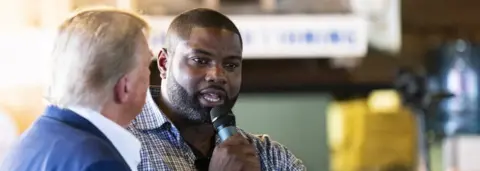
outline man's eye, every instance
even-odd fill
[[[195,62],[203,65],[208,63],[208,60],[203,58],[193,58],[192,60]]]
[[[238,67],[240,65],[232,63],[227,63],[226,65],[225,63],[225,68],[232,69],[234,69]]]

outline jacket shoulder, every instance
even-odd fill
[[[86,167],[85,171],[106,171],[110,170],[119,171],[130,171],[130,168],[125,166],[122,162],[113,160],[100,160],[93,163],[92,163]]]
[[[102,161],[114,161],[124,163],[123,159],[113,145],[108,141],[81,130],[58,123],[47,120],[48,121],[38,121],[43,123],[35,123],[30,129],[25,132],[10,151],[9,151],[0,167],[0,170],[14,170],[18,171],[41,170],[41,168],[48,170],[81,170],[90,167],[96,167],[95,163]]]

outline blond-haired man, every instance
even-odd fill
[[[25,132],[0,166],[0,170],[19,171],[97,171],[113,170],[117,171],[136,170],[137,166],[140,161],[140,143],[134,136],[124,129],[140,112],[145,102],[146,94],[149,84],[149,66],[152,55],[148,47],[147,39],[148,25],[145,21],[136,15],[128,12],[107,8],[97,8],[82,11],[64,21],[59,28],[54,44],[51,80],[48,91],[48,99],[51,104],[46,109],[43,115]]]

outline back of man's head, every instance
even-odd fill
[[[240,33],[238,29],[232,21],[226,16],[214,10],[203,8],[197,8],[185,12],[181,14],[174,18],[169,27],[166,38],[165,47],[170,55],[173,53],[176,47],[180,40],[187,40],[190,36],[191,30],[196,27],[205,28],[212,28],[225,29],[232,32],[237,34],[242,42]]]
[[[113,89],[116,83],[121,77],[129,72],[135,67],[138,62],[136,56],[138,37],[149,29],[147,23],[138,16],[132,13],[111,8],[96,8],[83,10],[70,17],[63,22],[58,29],[57,37],[54,42],[54,49],[52,53],[51,81],[49,87],[47,97],[51,103],[60,107],[67,107],[73,105],[78,105],[93,108],[91,109],[100,110],[101,106],[113,96]]]

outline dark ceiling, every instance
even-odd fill
[[[395,71],[402,66],[421,68],[427,51],[438,46],[443,42],[461,38],[478,42],[480,38],[480,19],[476,16],[480,16],[480,1],[476,0],[400,0],[402,12],[402,50],[397,54],[389,54],[371,49],[359,66],[350,70],[331,68],[328,59],[265,60],[246,60],[244,66],[244,89],[263,90],[268,88],[289,89],[303,90],[298,87],[328,87],[323,90],[329,90],[333,87],[349,86],[354,87],[367,87],[371,85],[388,85],[393,81]],[[321,13],[335,11],[344,12],[348,0],[282,0],[279,7],[288,12],[316,10],[315,12]],[[160,13],[168,11],[173,14],[200,5],[201,1],[197,0],[138,0],[140,6],[146,7],[143,10],[152,13]],[[241,0],[221,0],[220,3],[228,4]],[[251,2],[241,1],[245,4],[257,4],[252,0]],[[94,1],[92,0],[76,0],[80,1]],[[235,10],[235,8],[228,8],[228,10]],[[244,10],[244,7],[238,9]]]
[[[388,87],[393,81],[395,72],[401,67],[407,67],[415,69],[423,68],[424,60],[429,50],[433,49],[442,43],[460,38],[472,41],[478,42],[480,35],[480,18],[478,20],[480,1],[474,0],[401,0],[402,16],[402,50],[397,54],[390,54],[377,51],[373,49],[369,50],[368,56],[364,58],[360,66],[350,70],[340,69],[334,69],[329,66],[327,60],[322,59],[314,60],[309,59],[265,61],[262,60],[246,62],[245,67],[249,69],[245,71],[245,83],[246,87],[279,87],[302,90],[312,87],[317,87],[318,92],[327,90],[336,91],[350,91],[350,88],[361,90],[370,87]],[[280,78],[268,78],[272,73],[284,73]],[[298,87],[305,87],[304,89]]]

